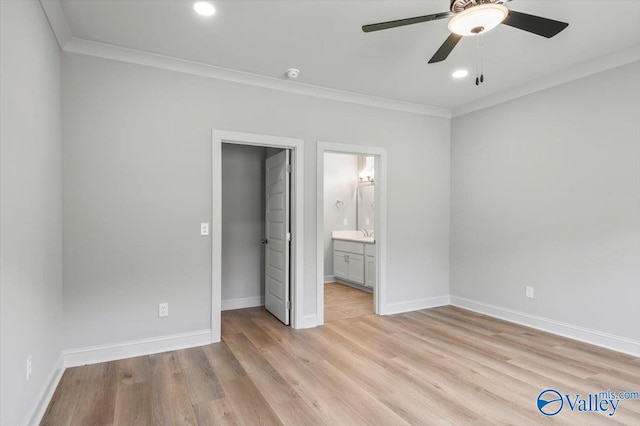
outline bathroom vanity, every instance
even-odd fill
[[[332,233],[333,243],[333,255],[334,275],[337,281],[366,287],[372,290],[375,285],[376,277],[376,253],[375,240],[373,235],[367,236],[361,231],[335,231]]]

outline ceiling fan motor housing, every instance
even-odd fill
[[[487,4],[496,3],[501,0],[450,0],[450,10],[454,13],[458,13],[463,11],[468,8],[483,4]]]

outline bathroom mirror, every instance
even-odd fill
[[[357,210],[357,229],[361,230],[365,229],[370,231],[375,229],[374,213],[375,209],[374,198],[375,189],[374,185],[369,185],[365,186],[358,186],[357,191],[357,202],[356,206]]]
[[[356,193],[357,225],[357,229],[361,230],[365,229],[370,231],[374,230],[374,211],[375,177],[374,172],[375,158],[372,156],[358,156],[358,183]]]

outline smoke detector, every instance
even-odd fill
[[[288,79],[295,79],[299,76],[300,72],[300,70],[293,68],[289,68],[291,69],[286,70],[285,74]]]

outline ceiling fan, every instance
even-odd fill
[[[450,0],[450,11],[428,15],[379,23],[364,25],[361,29],[366,33],[430,21],[450,18],[448,25],[450,35],[429,61],[429,63],[441,62],[446,59],[461,39],[465,36],[474,36],[486,33],[500,24],[504,24],[548,38],[555,36],[570,24],[554,20],[507,9],[503,4],[512,0]]]

